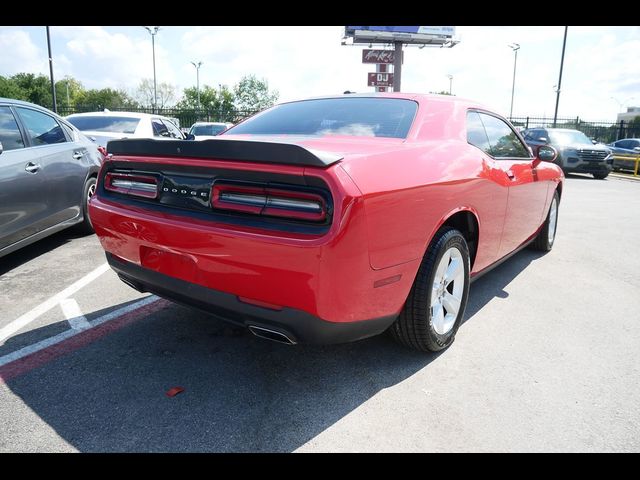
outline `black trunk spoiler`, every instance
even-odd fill
[[[320,167],[326,167],[344,158],[336,153],[319,151],[306,148],[294,143],[250,140],[233,140],[220,138],[200,141],[186,140],[123,139],[108,141],[107,146],[107,152],[116,156],[130,155],[135,156],[184,157],[204,159],[232,160],[236,161],[283,164]]]

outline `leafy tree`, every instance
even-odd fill
[[[234,105],[239,110],[249,111],[262,110],[275,104],[280,96],[278,91],[269,92],[268,82],[264,79],[260,80],[253,75],[248,75],[241,78],[238,84],[234,85]]]
[[[76,104],[78,99],[82,94],[84,90],[83,84],[77,80],[70,76],[66,76],[61,80],[60,80],[55,83],[57,102],[58,106],[66,107],[67,109]]]
[[[154,103],[154,85],[152,79],[143,79],[135,90],[134,97],[141,105],[148,108],[152,108]],[[175,86],[172,85],[166,82],[157,83],[157,108],[165,108],[173,105],[176,99],[176,95]]]
[[[46,76],[41,74],[37,75],[37,76],[31,73],[19,73],[10,77],[11,82],[22,92],[20,99],[48,108],[52,108],[53,104],[52,99],[50,79]]]
[[[135,108],[139,106],[124,90],[116,90],[109,88],[99,90],[95,89],[81,91],[76,98],[76,104],[91,110],[101,110],[105,108],[109,109],[130,108]]]
[[[17,83],[10,78],[0,76],[0,97],[22,100],[27,100],[28,96],[26,91],[17,85]]]
[[[233,93],[225,86],[221,86],[218,90],[208,85],[205,85],[200,88],[200,107],[201,117],[203,117],[202,113],[207,113],[207,120],[218,121],[225,121],[232,120],[233,113],[235,109]],[[176,107],[182,109],[198,110],[198,93],[196,87],[189,87],[184,89],[183,97]]]

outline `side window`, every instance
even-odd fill
[[[0,108],[0,140],[3,150],[12,150],[22,148],[24,148],[24,142],[15,118],[9,107],[4,106]]]
[[[498,118],[481,112],[480,116],[484,125],[491,148],[491,155],[496,158],[530,158],[529,152],[519,139],[513,130],[505,122]]]
[[[490,155],[490,146],[485,129],[478,113],[474,111],[469,111],[467,114],[466,124],[467,130],[467,142],[479,148],[486,153]]]
[[[79,141],[79,139],[76,133],[70,126],[66,124],[61,122],[62,127],[66,133],[68,138],[73,142]]]
[[[169,132],[171,137],[178,139],[182,139],[184,138],[181,132],[180,131],[171,121],[167,120],[163,120],[163,122],[167,128]]]
[[[170,137],[170,134],[167,127],[160,119],[154,118],[151,120],[152,124],[153,132],[154,136],[159,137]]]
[[[633,147],[632,142],[627,140],[622,140],[624,141],[620,141],[617,146],[620,148],[629,149],[633,149]]]
[[[55,119],[51,116],[41,112],[27,108],[17,107],[16,108],[24,124],[31,139],[32,146],[36,146],[68,142],[61,127]]]

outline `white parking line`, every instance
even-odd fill
[[[69,297],[104,273],[109,270],[109,266],[106,262],[71,285],[34,308],[17,319],[11,322],[0,330],[0,344],[4,344],[5,340],[10,337],[19,330],[33,321],[63,300]]]
[[[70,329],[59,334],[36,343],[25,347],[0,357],[0,367],[19,359],[61,342],[81,333],[83,330],[78,330]],[[90,326],[87,328],[92,328],[104,323],[122,316],[132,311],[158,300],[160,299],[153,294],[138,301],[99,317],[87,323]]]
[[[72,329],[77,330],[85,330],[91,326],[82,312],[76,300],[68,298],[60,301],[60,306],[64,314]]]

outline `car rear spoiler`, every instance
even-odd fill
[[[319,151],[306,148],[294,143],[250,140],[212,139],[200,141],[186,140],[123,139],[107,142],[107,153],[119,156],[126,155],[168,157],[186,157],[204,159],[233,160],[237,161],[296,165],[322,167],[326,167],[341,160],[342,156],[329,152]]]

